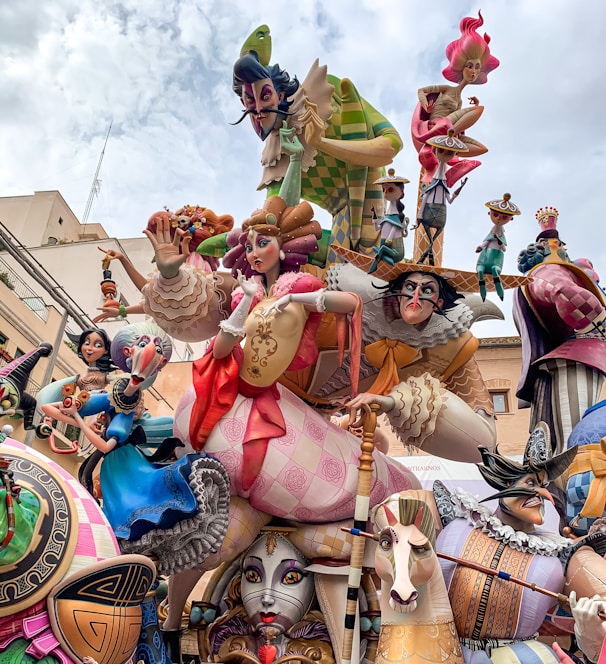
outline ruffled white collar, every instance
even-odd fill
[[[390,323],[386,320],[383,310],[382,300],[378,298],[385,293],[375,287],[386,286],[386,282],[365,273],[353,265],[344,263],[331,266],[326,277],[330,289],[353,292],[359,295],[364,303],[363,314],[363,337],[366,344],[385,338],[398,340],[419,350],[436,346],[457,338],[470,328],[473,316],[469,307],[464,303],[460,303],[448,311],[446,316],[432,315],[425,327],[421,330],[398,319]]]
[[[482,530],[487,535],[505,543],[518,551],[547,556],[558,556],[565,550],[572,545],[573,541],[556,533],[537,530],[533,534],[514,530],[511,526],[503,524],[501,520],[489,511],[487,507],[481,504],[478,498],[457,487],[451,493],[451,499],[454,505],[455,516],[465,519],[473,528]]]

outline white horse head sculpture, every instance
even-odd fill
[[[454,664],[463,664],[463,657],[441,568],[435,552],[435,522],[429,507],[422,500],[394,495],[373,510],[373,522],[378,539],[374,560],[376,572],[381,580],[381,630],[375,664],[404,660],[430,662],[444,662],[444,654],[448,653],[448,661]],[[392,510],[399,512],[397,518]]]
[[[413,524],[405,525],[399,522],[387,505],[381,505],[388,523],[380,532],[375,558],[375,569],[384,584],[391,586],[389,593],[389,606],[397,613],[408,613],[417,610],[419,594],[417,588],[426,585],[436,571],[437,559],[430,540],[420,529],[423,515],[423,507],[419,507]],[[442,574],[438,564],[437,571]]]

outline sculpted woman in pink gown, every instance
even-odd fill
[[[271,197],[243,223],[241,231],[230,234],[228,241],[232,249],[224,258],[224,265],[238,271],[238,287],[232,292],[231,315],[218,322],[219,330],[205,355],[194,364],[193,386],[186,394],[175,412],[175,434],[194,448],[218,458],[227,469],[231,482],[230,524],[221,550],[202,564],[169,584],[170,613],[164,626],[167,631],[179,627],[180,608],[201,573],[234,558],[251,544],[260,529],[275,515],[295,522],[329,523],[354,517],[360,440],[334,424],[277,382],[286,370],[300,370],[312,365],[317,359],[316,333],[324,314],[334,314],[343,355],[348,336],[353,391],[357,385],[357,371],[360,354],[360,299],[351,293],[327,291],[319,279],[298,269],[316,249],[321,229],[308,202],[298,203],[298,186],[291,187],[286,178],[279,196]],[[187,301],[201,303],[189,333],[202,334],[218,321],[209,319],[208,312],[222,309],[214,277],[209,274],[205,284],[198,279],[189,291],[190,278],[177,251],[184,234],[177,233],[171,244],[160,221],[156,234],[147,233],[154,247],[160,276],[148,286],[150,303],[162,288]],[[376,452],[370,504],[376,504],[395,491],[419,485],[417,479],[396,460]],[[208,297],[199,297],[202,288]]]
[[[307,202],[289,208],[281,197],[272,197],[243,224],[238,244],[226,258],[226,264],[247,262],[253,277],[247,280],[240,275],[240,285],[232,295],[232,315],[220,324],[220,330],[205,356],[194,364],[194,389],[184,398],[175,415],[175,433],[194,448],[216,456],[227,467],[232,483],[232,493],[247,499],[254,508],[275,516],[306,522],[330,522],[352,517],[357,484],[359,439],[330,422],[276,381],[285,371],[303,369],[314,363],[318,353],[315,338],[323,313],[334,313],[343,320],[346,314],[353,315],[350,356],[354,368],[359,355],[359,298],[351,293],[326,290],[322,282],[310,274],[284,270],[288,251],[305,256],[315,248],[321,230]],[[378,454],[371,501],[377,502],[401,485],[410,485],[415,479],[396,461]],[[342,326],[341,340],[346,338],[346,327]]]

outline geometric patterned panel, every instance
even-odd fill
[[[492,576],[468,567],[457,566],[449,588],[449,594],[458,632],[461,637],[476,640],[486,638],[505,638],[515,633],[522,599],[522,588],[512,583],[506,583]],[[511,547],[486,535],[478,529],[473,529],[469,533],[460,556],[491,568],[506,571],[513,576],[524,579],[533,557],[531,554],[516,551]]]
[[[478,276],[476,272],[463,271],[439,266],[421,265],[404,261],[391,265],[381,260],[377,269],[372,276],[387,282],[394,280],[402,273],[419,272],[426,272],[435,274],[444,278],[460,293],[475,293],[479,292]],[[366,272],[370,269],[373,258],[341,247],[337,245],[332,245],[333,251],[353,265]],[[532,277],[520,275],[510,275],[500,274],[500,280],[504,289],[516,288],[527,285],[531,281]],[[485,274],[486,291],[495,291],[494,282],[491,275]]]
[[[9,450],[29,459],[37,459],[42,466],[60,478],[75,506],[76,516],[74,522],[78,526],[73,536],[77,536],[76,546],[64,576],[67,577],[90,565],[120,555],[120,550],[112,529],[99,505],[78,480],[56,463],[39,452],[17,441],[10,439],[6,439],[3,445],[3,452]]]
[[[70,579],[60,585],[61,589],[52,593],[55,597],[60,596],[63,600],[90,601],[109,606],[135,606],[140,604],[148,591],[154,575],[154,568],[150,568],[148,558],[143,558],[144,564],[139,560],[140,556],[123,556],[112,559],[110,568],[103,566],[95,572],[87,570],[86,579]]]
[[[3,443],[2,455],[11,462],[10,469],[13,473],[16,484],[28,490],[38,498],[40,505],[40,513],[33,537],[24,555],[12,565],[7,565],[2,568],[0,584],[0,617],[14,614],[34,604],[45,597],[49,592],[65,575],[72,561],[78,537],[78,520],[74,501],[63,479],[51,467],[25,452]]]
[[[48,599],[48,611],[53,631],[64,650],[77,659],[90,654],[101,664],[125,664],[133,655],[141,630],[142,614],[141,605],[155,580],[156,573],[154,564],[144,556],[134,555],[125,555],[95,564],[71,577],[53,589]]]

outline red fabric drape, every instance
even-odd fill
[[[284,419],[278,403],[279,393],[277,386],[263,387],[254,386],[240,379],[240,392],[243,396],[253,398],[244,438],[243,449],[242,487],[245,491],[249,489],[259,474],[265,457],[270,438],[278,438],[286,434],[286,429]]]
[[[196,396],[191,415],[189,430],[192,447],[197,451],[201,451],[210,433],[221,418],[232,406],[238,393],[239,372],[243,356],[242,350],[237,344],[230,355],[221,359],[214,358],[212,352],[214,339],[204,356],[192,364],[193,384]]]
[[[279,392],[276,385],[259,387],[254,386],[239,378],[239,372],[242,360],[242,349],[238,346],[234,347],[234,352],[225,358],[217,359],[213,357],[211,345],[207,353],[193,364],[193,381],[196,397],[190,420],[190,439],[195,450],[201,452],[209,435],[218,422],[231,408],[238,393],[253,400],[243,441],[242,489],[246,491],[252,486],[260,471],[266,454],[269,439],[283,436],[286,432],[285,422],[278,404]]]

